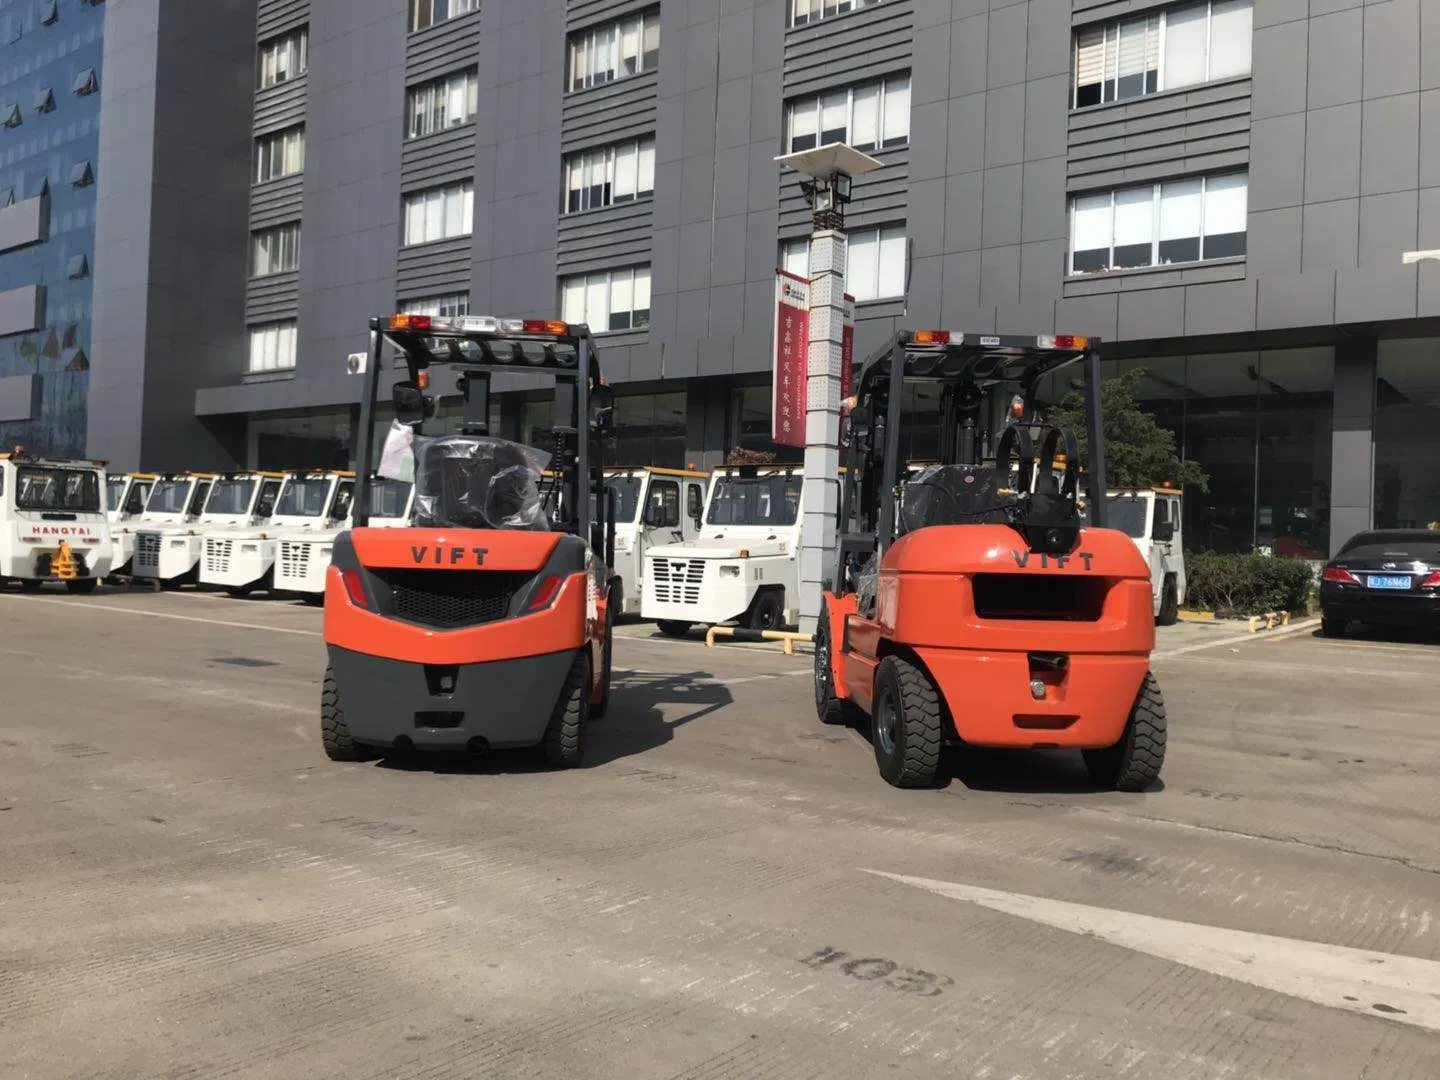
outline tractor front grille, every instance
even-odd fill
[[[158,533],[150,532],[139,532],[136,537],[136,547],[134,559],[136,566],[154,570],[158,570],[159,566],[161,546],[161,538]]]
[[[307,541],[284,541],[279,544],[278,559],[278,576],[282,578],[297,579],[305,578],[309,569],[311,543]]]
[[[477,570],[446,570],[384,569],[371,572],[389,594],[388,614],[396,619],[439,629],[453,629],[484,624],[502,619],[508,614],[513,597],[534,575],[530,573]]]
[[[704,574],[705,560],[695,559],[688,560],[657,557],[651,560],[651,573],[655,598],[659,603],[699,604],[701,586]]]
[[[234,541],[230,539],[206,538],[204,544],[204,567],[207,572],[223,574],[229,571],[231,558],[233,553]]]

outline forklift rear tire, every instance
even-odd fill
[[[370,760],[374,755],[374,750],[353,740],[346,722],[342,705],[331,667],[327,666],[324,677],[321,702],[322,742],[325,753],[330,760],[348,762],[361,762]]]
[[[1112,747],[1082,751],[1085,764],[1092,780],[1100,787],[1125,792],[1142,792],[1158,779],[1164,760],[1167,737],[1167,721],[1163,696],[1152,673],[1147,673],[1120,740]]]
[[[21,579],[20,583],[23,592],[31,593],[40,591],[43,585],[42,581],[35,579]]]
[[[573,768],[582,764],[586,739],[586,728],[590,713],[589,696],[589,665],[587,650],[582,649],[576,656],[546,730],[542,746],[546,763],[554,768]]]
[[[95,578],[81,578],[65,582],[68,593],[82,595],[94,593],[99,584],[99,580]]]
[[[833,725],[849,725],[857,722],[864,715],[850,700],[837,698],[834,691],[832,649],[827,608],[822,605],[814,641],[813,680],[817,714],[822,723]]]
[[[1176,580],[1173,576],[1168,576],[1163,587],[1161,605],[1156,621],[1158,626],[1170,626],[1178,623],[1179,613],[1179,605],[1178,588]]]
[[[873,746],[880,773],[889,784],[902,788],[934,787],[939,769],[943,740],[943,715],[936,688],[924,671],[900,657],[890,656],[882,661],[877,672],[873,714]]]
[[[671,638],[683,638],[687,636],[692,624],[688,622],[669,620],[658,620],[657,626],[661,633]]]
[[[771,588],[758,594],[752,606],[747,622],[749,629],[761,631],[779,629],[783,618],[783,594]]]

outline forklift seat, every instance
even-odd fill
[[[900,520],[902,533],[937,525],[1004,523],[1009,519],[1000,495],[1001,479],[993,467],[977,465],[939,465],[928,468],[906,483],[901,507]]]
[[[510,529],[547,531],[549,527],[538,492],[538,476],[522,448],[505,440],[485,437],[452,436],[416,441],[416,494],[413,522],[416,526],[436,528]]]

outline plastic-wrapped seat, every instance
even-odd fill
[[[994,467],[978,465],[938,465],[927,468],[906,483],[900,513],[901,531],[906,532],[931,526],[963,524],[1004,523],[1007,517],[1000,491],[1000,479]]]
[[[530,448],[498,438],[466,436],[415,439],[415,473],[416,495],[412,520],[415,526],[548,531],[550,526],[539,492],[539,483],[549,456]]]

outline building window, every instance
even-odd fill
[[[842,142],[862,150],[885,149],[908,144],[910,125],[910,78],[909,74],[830,92],[790,102],[787,112],[787,141],[790,152],[802,151],[821,145]]]
[[[400,311],[405,314],[427,315],[433,318],[453,318],[470,315],[470,295],[465,293],[457,293],[411,300],[403,302],[400,306]]]
[[[651,284],[650,269],[647,265],[561,279],[562,317],[566,322],[587,324],[593,333],[642,329],[649,326]]]
[[[858,302],[863,302],[904,296],[906,284],[907,241],[903,226],[889,226],[879,228],[851,230],[848,239],[848,262],[845,283],[846,291]],[[781,249],[781,265],[786,271],[809,279],[809,239],[802,238],[786,242]]]
[[[300,224],[296,222],[252,233],[252,276],[259,277],[293,271],[297,269],[300,238]]]
[[[1074,108],[1081,108],[1247,74],[1251,69],[1252,0],[1207,0],[1133,18],[1087,27],[1077,32],[1074,39]]]
[[[249,372],[266,372],[280,370],[293,370],[296,365],[297,325],[293,320],[250,328]]]
[[[882,0],[791,0],[791,25],[796,26],[806,25],[820,20],[878,4]]]
[[[299,173],[303,170],[305,145],[304,140],[304,127],[300,126],[256,139],[256,182],[260,183]]]
[[[479,0],[411,0],[411,31],[419,31],[444,22],[450,19],[479,10]]]
[[[657,8],[578,32],[570,37],[568,88],[574,90],[605,84],[615,80],[655,69],[658,62],[659,34],[659,12]]]
[[[410,138],[420,137],[472,122],[478,103],[478,73],[474,69],[446,76],[411,88],[408,95],[408,133]]]
[[[1070,274],[1083,274],[1243,256],[1246,252],[1247,202],[1247,174],[1233,173],[1125,188],[1076,198],[1071,203]]]
[[[654,193],[655,144],[653,139],[645,139],[571,154],[565,160],[566,194],[565,213],[573,213],[627,202]]]
[[[259,47],[258,76],[258,86],[261,90],[292,80],[308,70],[308,28],[302,28],[262,43]]]
[[[404,244],[408,246],[469,235],[473,227],[473,182],[467,182],[410,194],[404,197],[404,215],[405,227]]]

